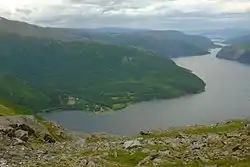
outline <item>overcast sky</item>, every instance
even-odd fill
[[[0,15],[9,19],[19,20],[46,26],[85,28],[108,27],[150,28],[153,29],[204,29],[234,27],[239,27],[244,28],[250,27],[250,0],[0,0]]]

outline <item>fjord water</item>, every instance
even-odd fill
[[[172,126],[179,126],[191,124],[206,124],[215,123],[218,121],[250,116],[250,66],[231,61],[224,60],[216,58],[216,54],[220,49],[213,49],[210,54],[201,56],[173,59],[177,64],[192,71],[207,83],[206,91],[200,94],[192,95],[176,99],[168,100],[160,100],[140,103],[131,106],[123,110],[104,114],[91,114],[80,111],[67,111],[43,114],[41,115],[48,120],[54,121],[71,130],[81,131],[86,133],[93,132],[105,132],[113,134],[128,135],[133,135],[143,130],[147,130],[163,128],[163,129]]]

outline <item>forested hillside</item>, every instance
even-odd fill
[[[205,84],[203,81],[187,70],[179,67],[172,61],[159,56],[152,52],[122,46],[110,45],[93,42],[65,42],[53,40],[25,37],[21,37],[14,35],[0,35],[0,47],[1,51],[0,58],[0,71],[12,75],[21,79],[23,84],[18,84],[20,87],[20,93],[16,93],[21,97],[22,101],[17,101],[18,104],[30,106],[28,108],[33,108],[34,103],[36,110],[52,107],[75,108],[94,111],[125,108],[128,104],[147,100],[151,100],[157,98],[171,98],[180,96],[191,93],[197,93],[204,90]],[[32,101],[32,105],[27,103]],[[10,87],[15,88],[15,85]],[[14,78],[13,82],[16,82]]]
[[[234,38],[228,41],[231,45],[223,48],[218,54],[217,57],[220,58],[231,60],[234,60],[242,63],[249,64],[250,64],[250,35],[245,35],[240,37]]]
[[[45,95],[38,91],[30,87],[27,83],[27,82],[16,77],[14,77],[15,74],[12,75],[4,73],[0,73],[0,105],[8,105],[12,108],[13,104],[17,104],[24,107],[24,108],[29,109],[35,110],[39,108],[38,106],[47,107],[49,107],[49,99]]]

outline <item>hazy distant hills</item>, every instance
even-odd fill
[[[120,33],[118,34],[129,33],[138,32],[147,31],[147,29],[141,29],[131,28],[127,28],[111,27],[103,27],[101,28],[86,29],[84,30],[94,31],[92,32],[107,33],[115,34]]]
[[[237,45],[241,45],[250,44],[250,33],[247,35],[246,35],[234,38],[229,39],[228,42],[229,43]]]
[[[83,38],[97,41],[106,43],[123,45],[152,50],[156,52],[157,54],[162,55],[166,57],[175,57],[190,56],[201,55],[206,54],[209,48],[215,47],[211,40],[203,36],[193,35],[188,35],[178,31],[163,31],[147,30],[143,31],[143,30],[137,32],[117,33],[108,33],[98,32],[87,30],[70,30],[69,32],[75,36],[79,38]]]
[[[231,38],[236,38],[240,36],[244,36],[245,35],[250,34],[250,29],[236,28],[229,28],[225,29],[219,29],[203,30],[194,30],[186,31],[187,33],[194,34],[198,34],[206,36],[213,39],[216,38],[220,38],[226,40],[233,39]]]
[[[223,48],[218,54],[217,57],[220,58],[231,60],[234,60],[243,63],[250,64],[250,35],[247,35],[243,36],[235,38],[228,40],[228,44],[229,43],[232,45]]]
[[[32,37],[52,39],[60,40],[65,41],[73,41],[77,40],[84,41],[88,40],[93,41],[97,41],[105,43],[130,46],[154,51],[158,54],[167,57],[176,57],[189,56],[202,55],[207,53],[208,49],[214,46],[210,39],[203,36],[195,35],[189,35],[176,31],[166,31],[127,29],[110,28],[88,29],[74,29],[52,28],[45,28],[34,25],[28,24],[23,22],[13,21],[2,18],[0,20],[0,33],[7,34],[15,34],[26,37]]]

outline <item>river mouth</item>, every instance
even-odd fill
[[[213,49],[211,53],[203,56],[199,56],[174,59],[174,60],[178,65],[191,70],[194,73],[206,82],[206,91],[200,94],[190,95],[176,99],[166,100],[159,100],[135,104],[119,111],[102,114],[92,114],[81,111],[66,111],[51,113],[43,113],[42,115],[46,120],[54,121],[70,130],[80,131],[85,133],[102,132],[121,135],[133,135],[138,133],[142,130],[146,130],[165,129],[172,126],[181,126],[189,124],[209,124],[218,122],[222,120],[234,119],[246,117],[250,115],[250,66],[226,60],[218,59],[216,58],[216,54],[220,49]]]

